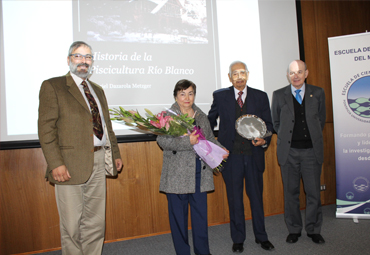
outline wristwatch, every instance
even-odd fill
[[[267,148],[268,146],[267,141],[265,139],[265,144],[261,146],[263,147],[261,148]]]

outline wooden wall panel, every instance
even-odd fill
[[[142,142],[144,143],[119,144],[124,164],[124,168],[117,178],[108,179],[107,184],[107,231],[106,240],[142,235],[152,233],[167,231],[169,224],[165,219],[168,218],[167,209],[167,200],[164,194],[160,194],[158,190],[162,163],[162,152],[155,142]]]
[[[59,222],[54,193],[54,187],[45,181],[44,177],[46,166],[41,149],[25,149],[21,150],[0,151],[0,206],[1,242],[0,253],[4,254],[17,253],[52,248],[60,246]]]
[[[370,1],[301,1],[302,21],[304,44],[305,60],[309,70],[308,83],[324,88],[326,95],[327,117],[327,122],[332,123],[333,121],[331,90],[330,70],[328,44],[328,38],[337,36],[360,33],[364,33],[366,31],[370,31]]]
[[[21,150],[0,150],[0,164],[1,206],[0,210],[1,220],[1,254],[9,254],[51,249],[60,247],[59,221],[55,199],[54,187],[44,180],[46,165],[41,149],[25,149]],[[156,142],[135,143],[119,144],[125,167],[117,178],[107,178],[107,187],[106,241],[111,241],[158,233],[169,232],[169,225],[166,195],[159,192],[159,186],[163,154]],[[267,215],[283,212],[282,186],[280,170],[276,162],[276,135],[274,135],[272,144],[266,154],[265,186],[264,197],[265,211]],[[215,191],[208,193],[209,225],[221,224],[229,221],[229,217],[226,193],[222,175],[214,175]],[[251,218],[249,199],[245,196],[245,210],[246,218]]]
[[[321,200],[323,204],[330,204],[335,203],[336,199],[336,183],[335,160],[334,136],[333,123],[326,123],[323,133],[324,139],[324,161],[322,170],[321,181],[321,185],[326,184],[326,191],[321,192]]]
[[[277,137],[275,133],[272,137],[271,142],[265,154],[265,170],[263,178],[264,178],[264,194],[263,192],[265,214],[269,214],[268,215],[280,213],[284,211],[283,188],[282,178],[280,168],[277,161],[276,152],[276,147],[277,147],[276,143]]]
[[[309,70],[308,83],[324,88],[326,96],[326,100],[327,118],[324,130],[324,151],[325,153],[321,183],[326,185],[327,190],[322,193],[321,198],[323,204],[335,203],[336,195],[335,164],[334,131],[332,100],[330,70],[328,42],[328,38],[337,36],[360,33],[370,30],[370,1],[301,1],[302,23],[304,43],[305,60]]]

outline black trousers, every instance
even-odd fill
[[[227,160],[227,164],[222,172],[222,173],[226,186],[230,215],[230,223],[231,237],[234,243],[243,243],[246,238],[245,219],[243,198],[244,188],[244,180],[247,195],[249,197],[252,216],[253,231],[256,239],[263,242],[269,240],[265,229],[265,225],[263,204],[263,200],[262,196],[263,192],[263,172],[259,171],[252,155],[248,155],[230,154]]]
[[[191,218],[192,232],[194,251],[197,254],[210,254],[208,236],[207,204],[207,192],[200,193],[201,169],[201,164],[199,159],[196,159],[196,192],[192,194],[171,194],[167,193],[169,216],[171,232],[172,237],[176,252],[177,255],[191,255],[188,239],[188,208],[190,204]]]

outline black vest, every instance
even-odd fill
[[[236,130],[236,133],[233,146],[232,153],[235,154],[252,155],[252,153],[251,142],[247,139],[239,135]],[[244,103],[242,108],[241,109],[239,105],[236,100],[235,103],[235,107],[236,111],[235,112],[235,117],[236,115],[235,121],[241,116],[247,114],[247,112],[246,103]]]
[[[293,131],[291,145],[292,148],[302,149],[313,148],[311,139],[306,120],[305,111],[305,96],[301,104],[300,105],[292,94],[294,105],[295,121]]]

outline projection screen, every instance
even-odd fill
[[[266,91],[271,97],[272,91],[287,84],[285,76],[286,67],[290,61],[299,57],[296,9],[294,0],[273,1],[259,0],[175,0],[79,1],[75,0],[51,1],[13,1],[1,0],[1,116],[0,139],[1,143],[29,141],[37,141],[38,95],[42,81],[52,77],[65,75],[69,70],[67,64],[67,55],[70,44],[77,40],[85,41],[93,47],[95,61],[91,80],[99,84],[104,88],[110,108],[121,106],[127,109],[134,109],[144,114],[144,107],[155,113],[167,108],[174,102],[173,87],[179,79],[191,79],[197,86],[197,93],[195,103],[207,114],[212,102],[212,92],[217,89],[230,86],[227,74],[230,63],[237,59],[246,63],[250,72],[248,85]],[[137,137],[138,133],[119,123],[112,123],[117,137]]]

